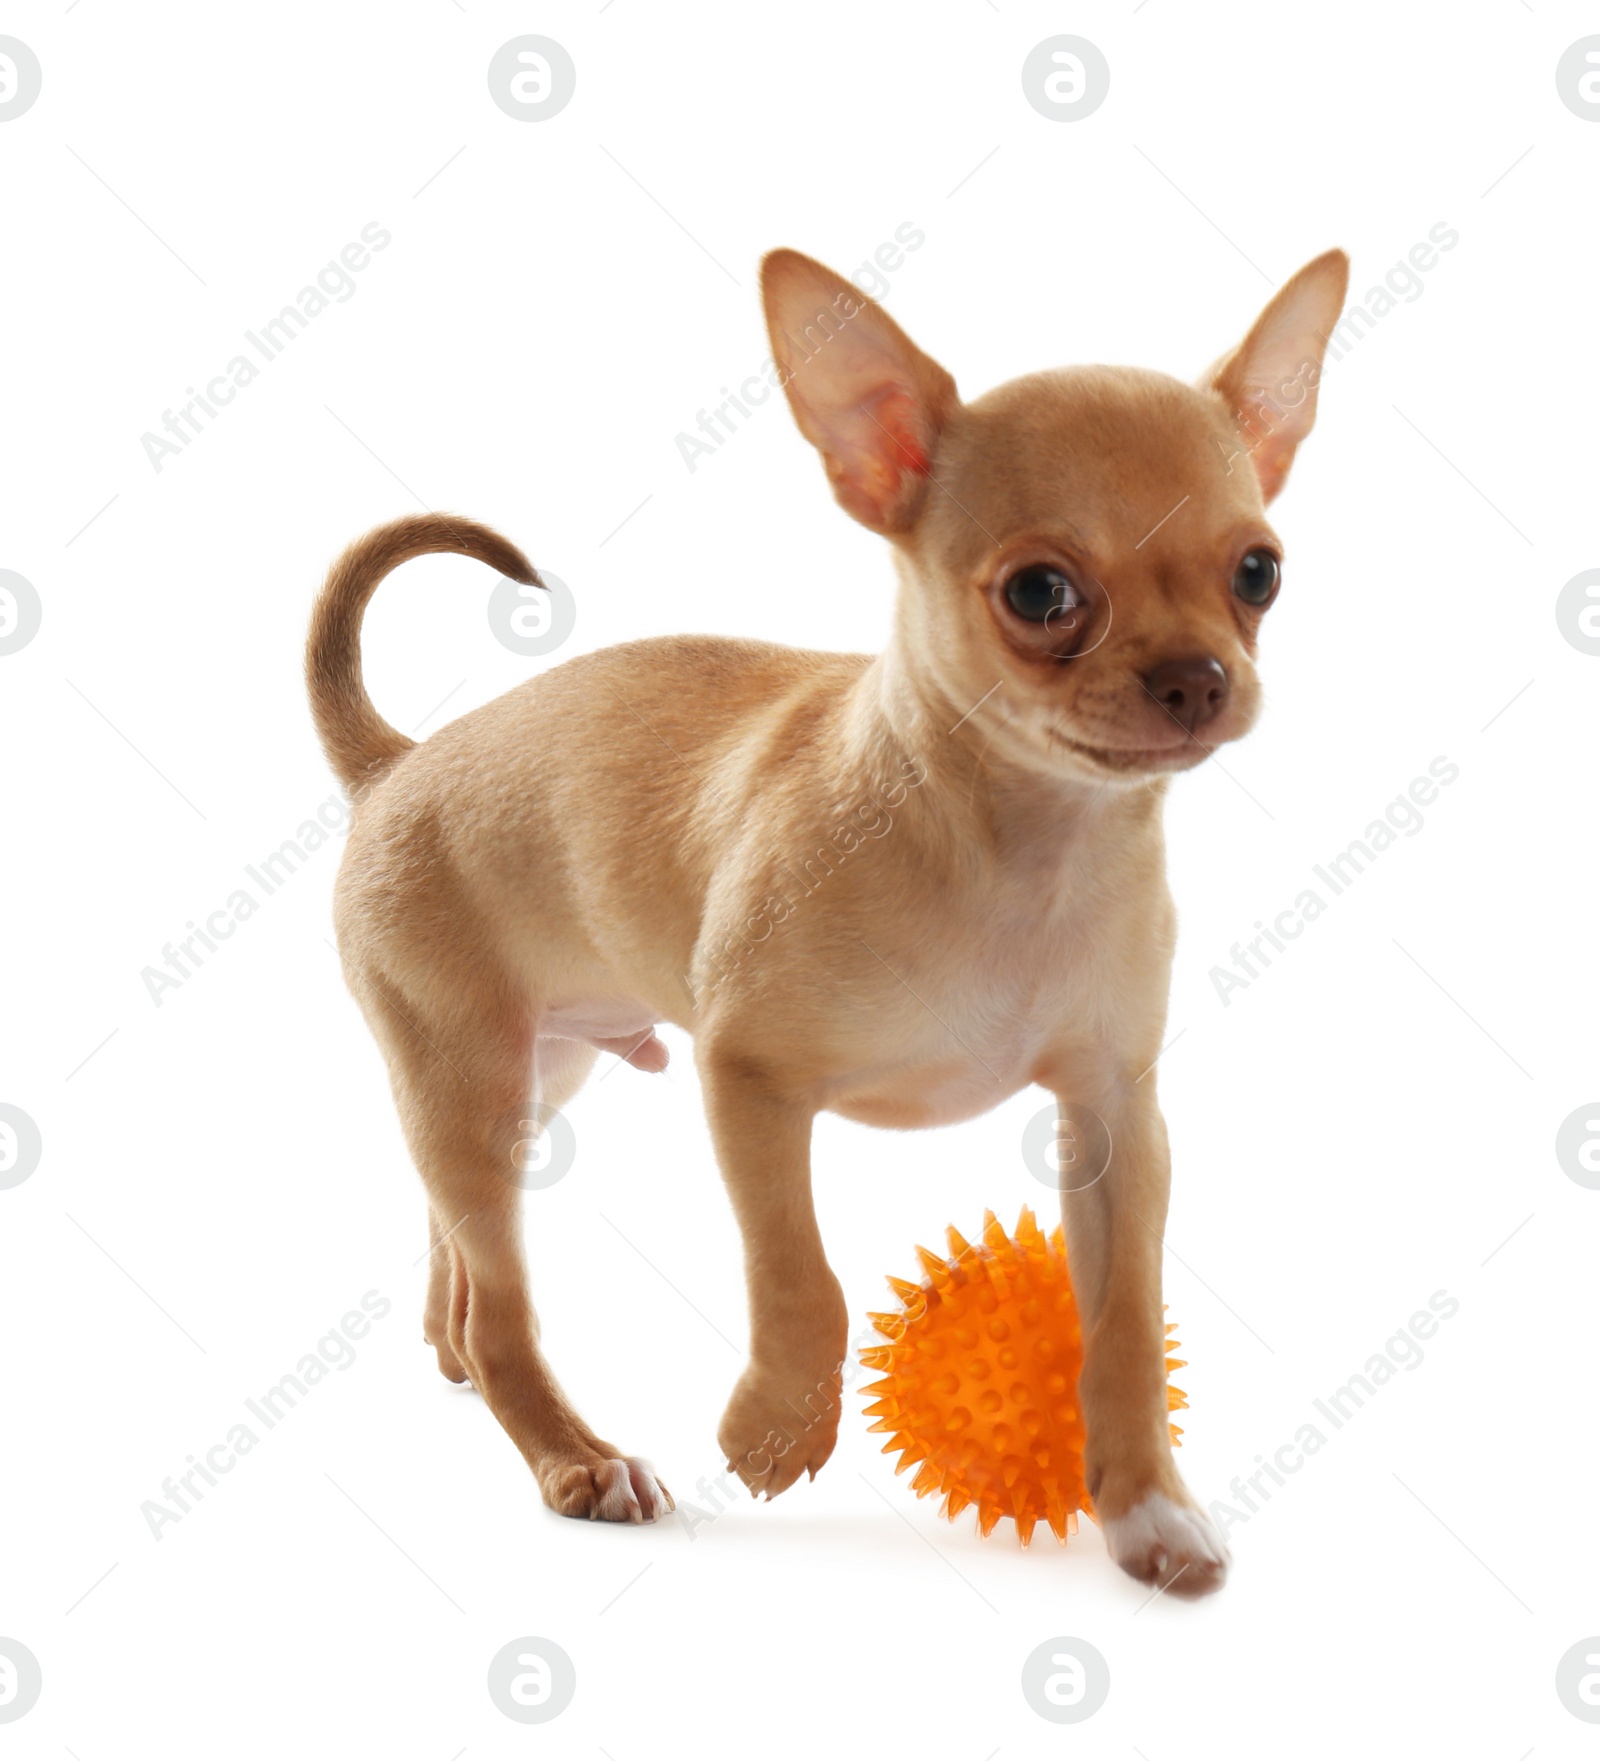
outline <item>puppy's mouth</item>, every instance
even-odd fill
[[[1193,768],[1210,755],[1211,747],[1193,736],[1158,747],[1131,747],[1094,745],[1070,737],[1052,726],[1049,730],[1052,739],[1071,753],[1107,773],[1114,775],[1134,775],[1171,773]]]

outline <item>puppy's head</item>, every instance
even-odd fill
[[[1160,374],[1129,368],[1078,368],[1035,373],[963,405],[949,374],[915,346],[877,304],[822,264],[784,250],[764,260],[763,291],[775,362],[799,427],[821,454],[837,499],[857,520],[894,541],[904,562],[899,632],[906,661],[961,713],[989,695],[991,747],[1033,768],[1130,782],[1189,767],[1252,725],[1261,696],[1254,661],[1261,620],[1280,587],[1281,547],[1265,515],[1314,419],[1325,342],[1343,306],[1348,260],[1334,250],[1302,269],[1269,304],[1243,342],[1191,387]]]

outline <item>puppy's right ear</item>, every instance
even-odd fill
[[[820,452],[837,500],[855,519],[884,536],[906,532],[916,519],[940,433],[958,403],[955,383],[942,367],[920,351],[878,305],[853,284],[801,253],[780,249],[769,254],[762,264],[763,299],[774,361],[799,429]]]

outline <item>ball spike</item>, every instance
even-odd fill
[[[950,1268],[945,1260],[928,1249],[919,1245],[915,1249],[915,1253],[927,1276],[937,1289],[943,1289],[950,1281]]]
[[[1067,1526],[1070,1519],[1064,1498],[1059,1487],[1052,1485],[1047,1492],[1045,1513],[1046,1521],[1059,1543],[1065,1544],[1068,1530]]]
[[[921,1497],[940,1489],[942,1477],[941,1471],[935,1463],[926,1460],[912,1481],[913,1490]]]

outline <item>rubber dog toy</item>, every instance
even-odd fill
[[[1076,1391],[1084,1352],[1062,1228],[1043,1234],[1030,1209],[1023,1207],[1013,1238],[987,1210],[980,1244],[970,1244],[952,1227],[947,1230],[948,1258],[916,1248],[925,1275],[920,1284],[887,1279],[902,1308],[868,1316],[885,1343],[860,1350],[861,1363],[884,1374],[861,1391],[876,1397],[868,1409],[873,1431],[891,1433],[882,1453],[901,1452],[895,1473],[919,1466],[911,1485],[918,1496],[943,1495],[942,1514],[952,1520],[975,1503],[978,1532],[987,1538],[1002,1517],[1010,1516],[1025,1547],[1041,1519],[1062,1543],[1077,1530],[1077,1512],[1094,1515],[1082,1468],[1085,1431]],[[1168,1385],[1168,1411],[1188,1406],[1184,1392]],[[1171,1324],[1165,1326],[1167,1351],[1179,1347]],[[1168,1355],[1168,1372],[1185,1361]],[[1171,1425],[1174,1444],[1182,1433]]]

